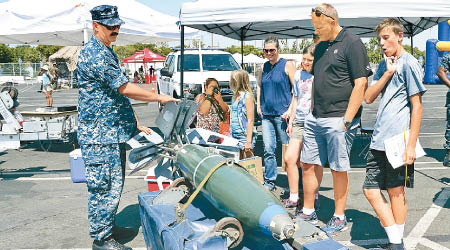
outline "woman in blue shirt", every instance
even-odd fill
[[[262,132],[264,147],[264,163],[265,167],[264,180],[264,185],[271,190],[275,188],[275,181],[277,177],[277,162],[275,153],[277,145],[277,138],[283,144],[288,144],[289,139],[286,131],[287,127],[287,123],[282,119],[282,115],[289,115],[288,111],[292,97],[291,90],[294,83],[294,77],[296,69],[294,64],[279,56],[279,52],[280,46],[277,38],[273,37],[268,37],[264,43],[264,55],[268,60],[263,66],[259,80],[257,96],[257,111],[262,117]]]

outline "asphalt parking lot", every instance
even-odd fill
[[[0,154],[0,222],[0,249],[90,249],[92,242],[88,234],[87,209],[87,189],[84,183],[72,183],[70,178],[69,153],[74,147],[69,144],[54,144],[48,152],[43,151],[37,143],[23,144],[21,150],[9,150]],[[423,96],[424,109],[420,137],[420,141],[427,155],[417,160],[415,167],[415,189],[407,189],[408,215],[405,227],[405,242],[408,249],[450,249],[450,168],[442,167],[442,162],[445,152],[443,148],[446,110],[444,106],[447,87],[440,85],[426,85],[428,92]],[[335,236],[335,239],[353,249],[365,249],[388,241],[385,233],[372,209],[362,193],[362,185],[365,175],[365,158],[361,152],[367,142],[358,134],[353,146],[351,159],[352,169],[349,173],[350,185],[346,214],[350,223],[350,229]],[[148,190],[144,180],[145,170],[127,178],[117,217],[117,224],[131,226],[140,230],[135,237],[124,242],[135,249],[146,249],[141,231],[138,207],[137,194]],[[333,195],[331,173],[326,169],[320,191],[321,210],[317,213],[321,223],[326,223],[333,214]],[[37,92],[38,84],[33,85],[19,85],[19,110],[30,111],[45,105],[45,95]],[[153,126],[158,110],[156,103],[134,107],[143,125]],[[73,105],[77,104],[77,89],[54,91],[54,106]],[[375,120],[378,101],[371,105],[364,105],[362,126],[371,126]],[[286,187],[288,181],[282,172],[277,180],[277,186]],[[262,145],[259,140],[256,150],[257,154],[262,151]]]

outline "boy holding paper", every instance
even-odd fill
[[[403,25],[396,19],[388,18],[376,26],[375,31],[378,36],[380,46],[384,53],[384,59],[379,65],[372,83],[365,93],[365,102],[370,104],[381,94],[381,99],[377,115],[369,154],[367,159],[366,176],[363,186],[365,195],[378,216],[386,232],[390,243],[383,249],[405,249],[402,240],[407,211],[404,187],[413,187],[413,171],[416,154],[415,150],[422,117],[422,96],[426,90],[422,82],[422,74],[421,67],[417,60],[402,47],[403,33]],[[399,134],[404,135],[406,152],[403,153],[403,161],[405,165],[394,169],[387,159],[384,141]],[[390,200],[390,206],[381,191],[386,189]],[[409,139],[405,137],[409,130]]]

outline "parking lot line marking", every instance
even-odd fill
[[[381,245],[389,243],[389,241],[386,237],[385,239],[375,239],[361,240],[343,241],[337,241],[340,243],[348,247],[357,246],[370,246]]]
[[[450,250],[450,249],[443,246],[426,238],[422,238],[421,240],[420,238],[420,244],[421,244],[434,250]]]
[[[41,171],[32,172],[22,171],[24,172],[19,171],[15,172],[0,172],[0,176],[3,175],[36,175],[55,174],[61,174],[62,171],[66,171],[69,169],[59,169],[55,170]],[[135,173],[141,173],[148,172],[145,170],[140,170]],[[126,170],[127,173],[131,172],[133,170]]]
[[[11,249],[14,250],[91,250],[91,248],[74,248],[64,249],[60,248],[56,249],[46,249],[41,248],[37,249]],[[134,250],[147,250],[147,248],[135,248],[133,247]]]
[[[12,180],[15,181],[48,181],[67,180],[71,180],[71,177],[31,177],[19,177]],[[146,177],[144,176],[127,176],[124,178],[129,179],[143,179]],[[0,181],[8,181],[8,179],[2,178],[0,178]]]
[[[406,249],[416,249],[417,244],[419,243],[428,229],[443,207],[450,196],[450,189],[445,188],[431,206],[424,215],[418,222],[405,239]]]

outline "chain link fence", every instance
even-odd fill
[[[44,65],[43,64],[37,63],[20,63],[22,64],[16,63],[0,63],[0,76],[22,76],[32,78],[36,78],[39,72],[40,67]]]
[[[54,88],[59,88],[63,85],[67,85],[71,87],[77,87],[77,80],[74,72],[69,71],[65,62],[57,62],[52,64],[46,63],[0,63],[0,80],[9,81],[10,77],[15,77],[15,79],[19,79],[16,77],[23,77],[22,79],[27,82],[39,82],[39,78],[40,68],[45,65],[49,65],[50,72],[55,79],[54,84]]]

